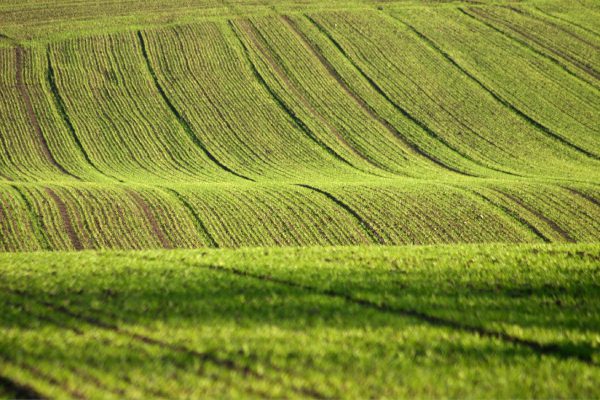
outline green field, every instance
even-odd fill
[[[252,0],[5,0],[0,3],[0,387],[0,397],[103,398],[295,397],[342,398],[452,397],[598,398],[600,325],[597,314],[600,285],[600,4],[594,0]]]

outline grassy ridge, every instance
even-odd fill
[[[17,388],[44,396],[96,398],[199,396],[258,397],[412,397],[416,396],[539,397],[596,397],[598,350],[598,259],[600,253],[597,245],[489,246],[269,249],[116,253],[81,253],[0,255],[1,297],[0,374],[13,382],[13,388],[0,381],[4,392]]]

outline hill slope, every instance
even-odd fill
[[[122,249],[347,244],[417,244],[463,242],[588,242],[600,239],[600,80],[599,35],[593,28],[600,11],[593,3],[576,5],[559,1],[496,2],[476,5],[459,2],[305,2],[213,3],[209,1],[159,2],[145,12],[136,1],[101,7],[62,0],[42,8],[35,2],[8,2],[0,8],[0,251]]]

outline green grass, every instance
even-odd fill
[[[598,398],[598,266],[600,259],[600,9],[594,0],[386,1],[346,0],[236,0],[142,1],[8,0],[0,7],[0,397],[113,398],[183,397],[370,398],[425,397]]]
[[[597,387],[600,337],[598,316],[600,248],[596,245],[543,245],[531,246],[482,245],[429,247],[360,247],[122,252],[44,253],[0,256],[2,284],[1,374],[43,396],[106,398],[217,396],[236,397],[441,397],[598,397]]]

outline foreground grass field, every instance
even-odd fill
[[[166,398],[214,397],[369,398],[373,397],[590,398],[599,397],[600,361],[600,246],[599,245],[486,245],[423,247],[363,247],[120,252],[48,253],[0,255],[0,358],[0,386],[7,396],[78,398]]]

